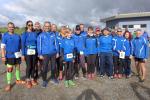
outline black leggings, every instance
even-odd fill
[[[124,59],[120,59],[118,56],[114,56],[113,58],[114,66],[114,74],[123,74],[124,63]]]
[[[43,81],[47,81],[47,74],[49,66],[49,62],[50,62],[51,70],[51,79],[57,78],[56,77],[56,68],[57,70],[56,65],[56,56],[54,55],[43,55],[44,59],[42,63],[42,70],[41,68],[42,77]]]
[[[88,55],[87,58],[87,70],[88,74],[93,74],[95,71],[95,67],[96,55],[94,54],[90,54],[92,55]]]
[[[67,62],[64,64],[65,68],[65,80],[73,80],[73,75],[74,67],[73,69],[74,65],[73,62]]]
[[[78,76],[79,76],[79,72],[80,68],[82,68],[82,72],[84,76],[86,74],[85,61],[85,56],[84,55],[80,55],[79,52],[77,55],[76,53],[75,63],[75,67],[74,65],[75,69],[75,75]]]
[[[26,66],[27,64],[26,73],[26,78],[29,78],[27,79],[32,78],[34,79],[35,68],[36,66],[37,60],[37,56],[35,55],[27,55],[25,56]]]

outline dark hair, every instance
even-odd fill
[[[132,36],[130,32],[129,31],[125,31],[123,36],[125,37],[126,34],[129,33],[129,40],[133,39],[132,38]]]
[[[14,23],[12,22],[8,22],[7,27],[9,24],[14,26],[15,27]]]
[[[27,31],[28,27],[27,29],[28,23],[32,23],[32,24],[34,23],[30,20],[29,19],[26,23],[25,31]],[[32,30],[33,32],[33,29]]]
[[[91,26],[89,26],[88,29],[89,31],[90,29],[93,30],[95,29]]]

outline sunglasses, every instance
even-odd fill
[[[26,26],[33,26],[33,24],[29,24]]]
[[[116,31],[119,32],[123,32],[121,31]]]

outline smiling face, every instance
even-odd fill
[[[31,21],[27,22],[27,26],[26,24],[27,30],[32,31],[33,29],[33,22],[32,23]]]
[[[14,33],[15,27],[13,23],[8,23],[7,28],[9,33]]]
[[[51,29],[52,32],[56,32],[57,30],[57,26],[54,24],[52,24]]]
[[[109,35],[109,31],[108,30],[104,30],[103,33],[105,36]]]
[[[44,30],[45,32],[49,32],[51,28],[51,24],[49,22],[45,22],[44,25]]]
[[[34,25],[34,29],[36,30],[40,30],[41,28],[41,26],[39,22],[36,22]]]
[[[141,31],[136,31],[136,37],[140,37],[142,33]]]
[[[130,35],[129,32],[126,32],[125,34],[125,38],[128,39],[129,39]]]

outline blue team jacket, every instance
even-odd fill
[[[69,61],[73,61],[75,54],[74,56],[75,47],[75,43],[73,38],[72,37],[70,38],[64,38],[62,41],[62,45],[61,46],[63,54],[63,57],[64,61],[69,62]],[[72,57],[71,58],[66,56],[69,54],[72,54]]]
[[[51,32],[43,32],[38,36],[37,41],[38,56],[39,55],[43,55],[47,54],[52,55],[58,53],[58,44],[55,34],[54,34]]]
[[[98,39],[98,43],[99,47],[98,45],[98,51],[99,53],[103,52],[108,53],[112,53],[112,46],[113,48],[112,40],[112,36],[110,35],[106,36],[102,35],[104,36],[100,36]]]
[[[113,55],[115,56],[119,56],[118,50],[119,51],[124,51],[125,53],[125,49],[124,42],[126,41],[124,37],[122,36],[115,36],[113,39],[112,44],[113,42]]]
[[[20,52],[21,46],[21,39],[19,35],[15,33],[13,34],[9,34],[7,31],[5,34],[4,32],[4,36],[3,34],[1,45],[5,46],[6,53],[5,57],[8,58],[15,58],[15,54],[14,56],[15,52]]]
[[[140,58],[147,59],[148,57],[149,48],[148,47],[148,42],[142,35],[141,37],[137,37],[133,39],[131,43],[132,43],[132,52],[133,56],[137,57],[135,58]]]
[[[84,52],[85,48],[85,43],[84,45],[85,41],[85,36],[81,35],[83,34],[78,34],[74,33],[73,38],[75,42],[75,46],[78,53],[83,52]]]
[[[98,50],[97,52],[98,43],[97,38],[94,36],[87,36],[85,39],[85,55],[87,55],[87,56],[91,54],[97,54]]]
[[[35,50],[37,54],[37,36],[38,34],[34,32],[23,32],[22,36],[21,36],[22,50],[22,55],[27,55],[27,50],[30,49],[35,49]]]

